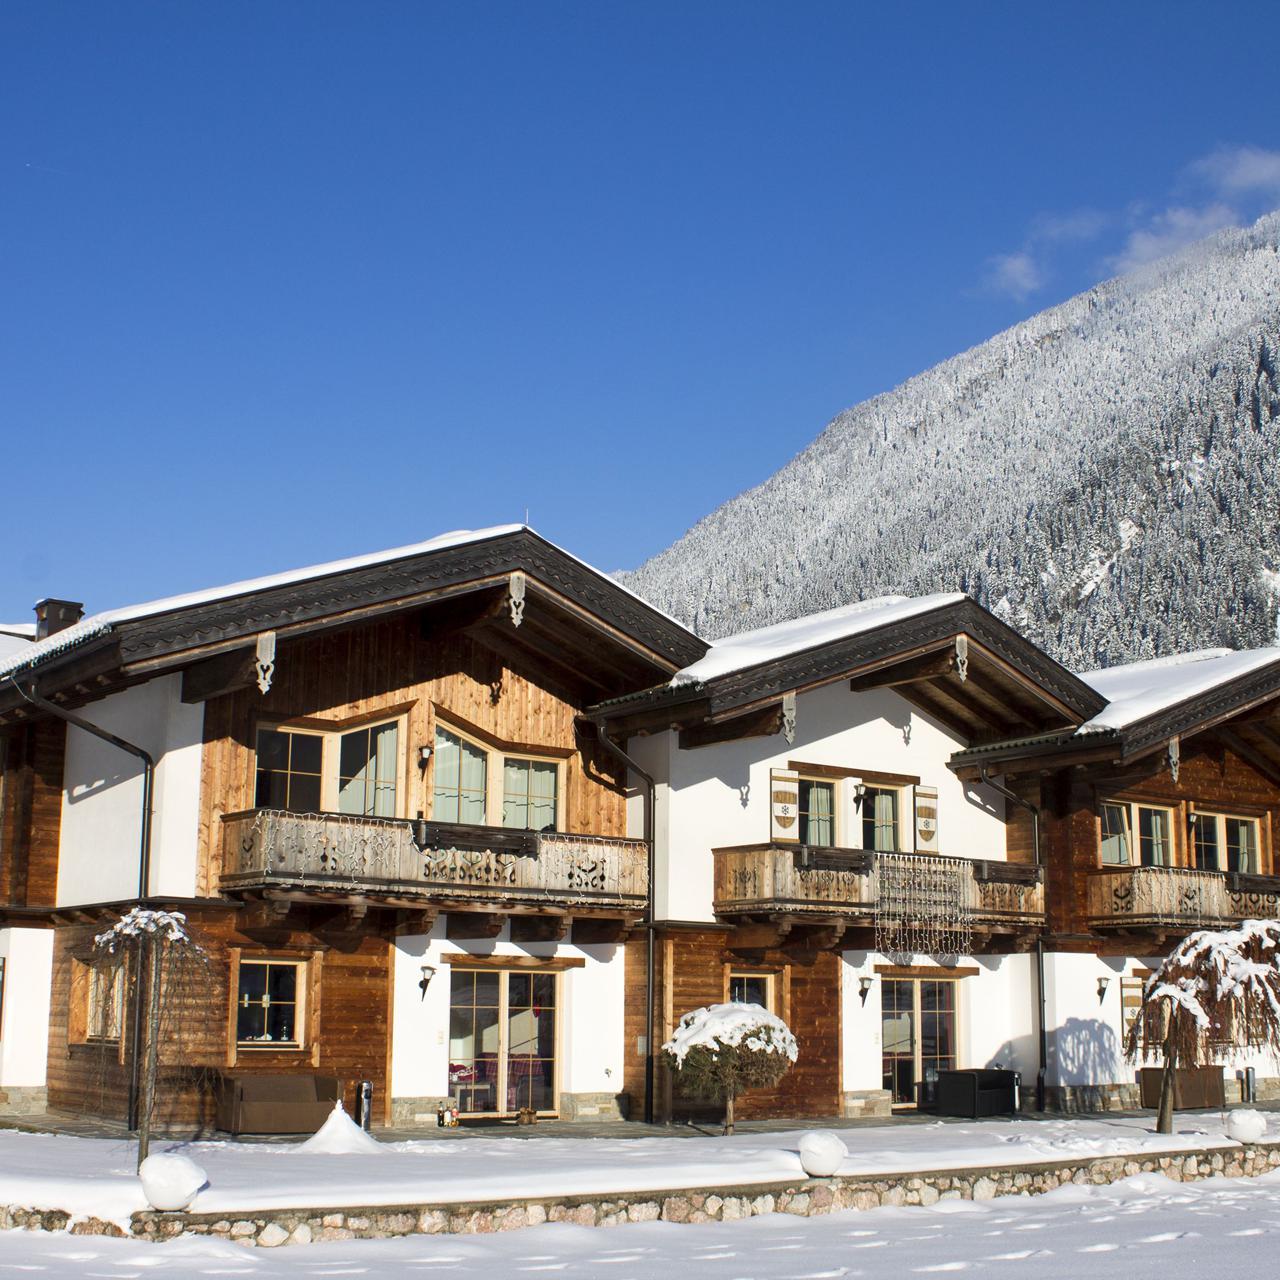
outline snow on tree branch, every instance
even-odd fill
[[[200,950],[188,933],[185,913],[133,907],[113,926],[95,937],[95,946],[109,954],[149,936],[180,946],[188,946]]]
[[[714,1055],[729,1047],[785,1056],[791,1062],[797,1061],[798,1049],[794,1036],[783,1020],[759,1005],[742,1003],[724,1003],[698,1009],[684,1015],[671,1039],[661,1047],[682,1067],[689,1052],[695,1048],[704,1048]]]

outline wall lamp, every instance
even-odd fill
[[[1100,1004],[1104,1001],[1105,997],[1110,981],[1109,976],[1100,976],[1097,980],[1098,999]]]
[[[421,992],[421,999],[424,1000],[431,981],[436,972],[436,967],[432,965],[424,963],[421,967],[421,977],[418,985]]]
[[[864,1006],[874,982],[874,977],[863,975],[859,980],[859,991],[861,1002]]]
[[[432,746],[424,744],[419,747],[417,752],[419,767],[425,769],[430,760],[432,753]]]

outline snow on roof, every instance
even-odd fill
[[[1079,677],[1108,700],[1108,707],[1079,728],[1081,734],[1122,729],[1243,675],[1273,663],[1280,663],[1280,648],[1270,647],[1254,650],[1208,649],[1083,673]]]
[[[45,658],[107,633],[117,624],[159,615],[253,592],[327,576],[467,543],[518,532],[526,526],[511,524],[475,530],[452,531],[420,543],[343,559],[102,612],[84,619],[40,641],[24,644],[21,650],[7,653],[0,649],[0,676],[39,664]]]
[[[964,593],[939,593],[915,598],[893,595],[874,598],[735,635],[713,642],[709,651],[702,659],[676,673],[670,684],[679,685],[702,682],[870,630],[901,619],[932,611],[965,599]]]
[[[36,624],[32,622],[25,622],[21,623],[0,623],[0,634],[34,641],[36,634]]]
[[[28,652],[31,648],[33,643],[32,639],[21,635],[16,635],[0,626],[0,664],[12,657]]]

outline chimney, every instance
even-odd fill
[[[46,598],[37,602],[34,608],[36,619],[36,639],[41,640],[67,628],[80,620],[84,613],[84,605],[79,602],[50,598]]]

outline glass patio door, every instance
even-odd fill
[[[890,1092],[893,1106],[929,1105],[933,1099],[933,1090],[939,1070],[955,1069],[955,980],[901,979],[885,978],[882,985],[882,1028],[883,1088]]]
[[[556,1111],[557,974],[499,970],[452,969],[450,983],[449,1093],[462,1115],[510,1114],[528,1106],[540,1112]]]

